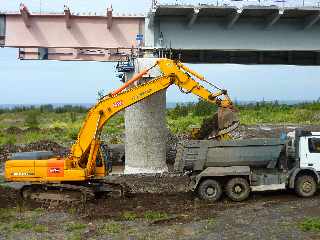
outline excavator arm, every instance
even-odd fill
[[[213,93],[204,87],[197,81],[193,78],[195,77],[201,81],[205,81],[205,78],[201,75],[190,69],[186,66],[179,62],[171,60],[165,59],[166,60],[161,59],[157,63],[160,69],[165,76],[170,76],[174,79],[173,83],[179,87],[187,93],[192,93],[198,96],[207,101],[215,104],[220,107],[233,109],[233,103],[228,95],[226,90],[218,90],[217,92]]]
[[[207,101],[215,104],[220,107],[233,109],[233,105],[226,91],[222,90],[212,93],[201,85],[194,78],[204,81],[204,77],[188,68],[181,63],[173,60],[165,59],[159,59],[153,67],[158,66],[163,75],[148,82],[125,90],[127,87],[142,78],[150,69],[145,70],[135,76],[119,89],[101,99],[89,112],[79,133],[77,140],[73,146],[69,159],[70,167],[77,167],[86,168],[86,176],[93,176],[95,167],[95,161],[100,143],[99,141],[102,129],[106,122],[114,115],[120,111],[160,91],[165,89],[174,84],[187,93],[192,93]]]

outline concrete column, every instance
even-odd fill
[[[167,132],[165,116],[166,102],[166,91],[162,91],[126,109],[125,116],[125,129],[126,127],[125,136],[125,152],[126,159],[125,170],[125,174],[148,173],[162,173],[168,171],[166,163],[166,140]],[[145,68],[153,65],[156,59],[150,58],[137,59],[135,66],[136,68],[136,72],[138,72]],[[147,81],[161,74],[156,70],[152,72],[142,80]]]

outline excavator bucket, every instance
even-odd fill
[[[235,123],[239,123],[239,118],[237,110],[226,108],[219,108],[217,113],[218,123],[218,128],[219,130],[223,130],[229,128],[235,124]]]
[[[204,120],[201,127],[199,131],[196,135],[196,139],[200,140],[207,139],[215,139],[219,137],[227,134],[235,130],[239,125],[239,120],[238,111],[234,109],[224,108],[219,108],[217,112],[211,117]]]

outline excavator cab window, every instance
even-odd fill
[[[103,158],[103,153],[101,152],[100,151],[98,155],[97,153],[96,162],[96,166],[98,167],[102,167],[103,165],[102,156]]]
[[[112,166],[111,155],[109,150],[107,146],[102,144],[100,148],[101,154],[103,155],[105,163],[106,169],[107,167],[108,172],[112,172]]]

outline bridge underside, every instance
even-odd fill
[[[278,64],[301,65],[319,65],[319,58],[320,46],[318,40],[320,36],[320,8],[286,8],[282,9],[275,6],[268,7],[256,6],[248,6],[240,9],[233,7],[220,7],[209,5],[189,6],[164,5],[157,8],[151,13],[148,28],[152,30],[154,38],[153,43],[157,49],[161,49],[158,53],[168,56],[180,57],[184,62],[197,63],[228,63],[251,64]]]
[[[201,63],[228,64],[226,63],[235,64],[265,64],[300,65],[320,65],[320,52],[316,51],[226,51],[204,50],[173,50],[170,52],[164,52],[165,57],[170,55],[174,58],[180,59],[184,62],[193,63]]]

